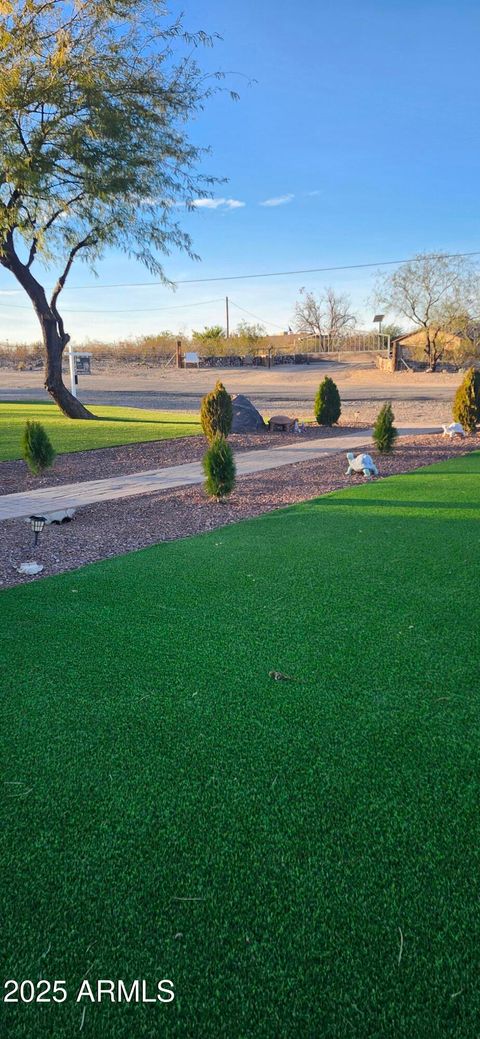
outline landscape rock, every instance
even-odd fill
[[[31,562],[25,562],[16,567],[18,573],[26,575],[33,576],[43,571],[44,566],[33,561]]]
[[[249,399],[241,393],[232,397],[233,419],[231,432],[234,433],[264,432],[267,427],[261,415]]]

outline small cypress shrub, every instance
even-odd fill
[[[236,468],[232,449],[224,436],[217,434],[211,442],[204,456],[202,464],[206,478],[204,487],[208,495],[219,500],[229,495],[235,486],[236,476]]]
[[[322,425],[331,426],[337,422],[341,413],[341,405],[339,392],[337,386],[331,378],[326,376],[320,384],[315,400],[314,411],[317,423]]]
[[[373,430],[373,437],[377,450],[381,453],[388,453],[393,450],[395,441],[398,435],[398,430],[393,426],[394,414],[390,403],[385,403],[382,407],[377,417]]]
[[[55,458],[56,453],[46,432],[42,424],[36,421],[27,421],[23,432],[21,445],[22,449],[22,456],[32,473],[38,475],[51,466]]]
[[[231,430],[233,414],[232,403],[231,397],[220,380],[217,380],[214,390],[205,396],[202,401],[200,415],[202,428],[205,435],[210,442],[219,434],[224,437],[227,437]]]
[[[474,433],[476,429],[476,425],[479,413],[480,380],[473,366],[467,371],[461,384],[458,388],[455,395],[453,406],[453,415],[454,421],[461,423],[466,432]]]

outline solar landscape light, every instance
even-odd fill
[[[31,528],[34,534],[34,548],[37,544],[39,535],[42,532],[46,522],[45,517],[41,516],[34,516],[36,515],[28,517],[30,518]]]

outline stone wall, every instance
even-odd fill
[[[391,372],[395,371],[394,359],[379,355],[376,355],[375,359],[375,363],[378,369],[386,371]]]

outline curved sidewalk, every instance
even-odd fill
[[[57,486],[7,495],[0,497],[0,520],[28,517],[33,514],[42,515],[59,510],[81,507],[90,504],[162,491],[203,482],[204,476],[200,461],[122,476],[117,475],[104,479]],[[305,461],[361,449],[372,444],[372,430],[366,430],[357,434],[334,437],[319,437],[315,440],[302,440],[300,436],[298,443],[264,449],[242,452],[235,456],[238,477]],[[401,435],[420,433],[438,432],[440,427],[419,425],[398,429]]]

